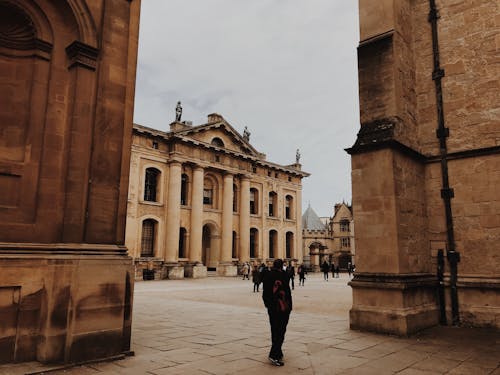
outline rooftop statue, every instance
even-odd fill
[[[297,149],[296,152],[296,164],[299,164],[300,163],[300,159],[301,155],[299,151],[299,149]]]
[[[249,142],[250,137],[251,133],[248,130],[246,125],[243,132],[243,139],[248,142]]]
[[[178,101],[175,111],[176,114],[175,121],[180,122],[181,120],[182,112],[182,108],[181,103],[182,102]]]

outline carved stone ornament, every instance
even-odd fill
[[[96,70],[97,58],[100,50],[85,44],[78,41],[75,41],[66,48],[66,52],[70,61],[68,69],[70,69],[75,66],[80,66],[92,70]]]

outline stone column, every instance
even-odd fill
[[[242,176],[240,180],[241,181],[240,188],[240,210],[239,241],[240,239],[239,248],[239,262],[245,262],[250,260],[249,254],[250,228],[250,180],[248,176]]]
[[[189,267],[186,271],[186,276],[194,278],[201,278],[207,276],[207,266],[202,264],[202,240],[203,218],[203,194],[204,172],[203,168],[199,166],[195,166],[193,169],[192,184],[191,209],[191,226],[190,230],[191,234],[190,240]]]
[[[233,206],[233,175],[229,173],[225,173],[223,179],[223,191],[222,214],[222,235],[220,259],[219,265],[217,268],[218,274],[225,276],[237,276],[237,267],[232,264],[232,228]]]
[[[295,215],[293,218],[296,222],[296,236],[294,236],[295,243],[294,246],[294,251],[292,257],[296,258],[299,263],[303,263],[303,258],[304,254],[303,249],[302,222],[301,217],[302,219],[302,190],[297,188],[296,195],[296,199],[294,200],[295,204]]]
[[[167,279],[176,279],[183,278],[184,274],[183,267],[178,264],[177,259],[177,255],[179,243],[180,217],[181,176],[182,170],[182,164],[178,161],[171,161],[169,167],[168,195],[167,200],[166,223],[165,256],[164,256]]]

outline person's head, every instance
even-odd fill
[[[273,263],[273,268],[275,269],[282,270],[283,266],[283,260],[281,259],[275,259]]]

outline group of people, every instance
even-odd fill
[[[250,264],[247,262],[245,262],[242,267],[243,280],[250,280],[250,276],[252,277],[253,287],[253,292],[259,292],[260,285],[263,281],[264,273],[270,270],[267,265],[262,262],[260,266],[254,265],[250,271]],[[289,283],[291,284],[291,289],[293,290],[295,286],[295,279],[296,273],[299,277],[299,285],[304,286],[305,276],[307,273],[306,267],[302,264],[297,267],[297,272],[292,262],[283,262],[282,266],[283,270],[287,275],[289,279]]]
[[[324,280],[328,281],[329,276],[329,272],[333,273],[332,274],[332,278],[337,278],[339,277],[340,269],[339,264],[336,265],[332,262],[330,265],[326,260],[322,263],[321,267],[321,271],[322,271],[324,276]],[[349,277],[354,273],[355,267],[354,265],[349,262],[347,266],[347,269]]]

